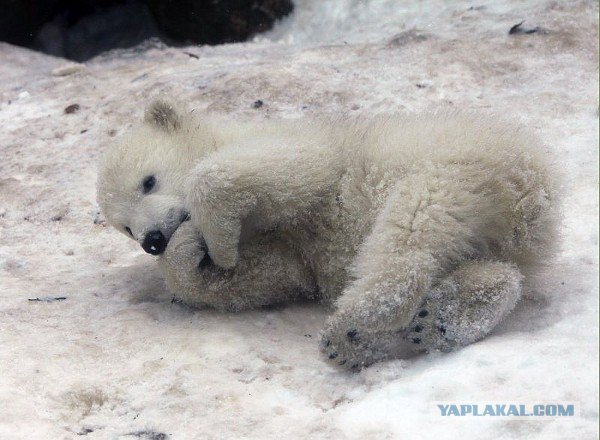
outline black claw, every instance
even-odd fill
[[[438,329],[442,335],[445,335],[446,333],[446,331],[445,327],[441,326],[439,326]]]
[[[327,340],[325,343],[325,347],[326,347],[330,346],[330,342],[331,344],[330,340]]]
[[[423,310],[418,313],[418,316],[422,318],[427,316],[430,313],[426,310]]]
[[[342,365],[346,364],[347,360],[344,360],[337,363],[340,365]]]
[[[329,354],[329,359],[333,359],[337,358],[338,354],[337,352],[334,352]]]
[[[353,341],[357,339],[357,331],[358,330],[354,329],[347,332],[348,339],[349,338]]]
[[[413,329],[414,332],[419,333],[422,331],[423,327],[420,325],[416,325]]]
[[[419,338],[413,338],[412,341],[414,344],[419,344],[421,343],[421,339]]]

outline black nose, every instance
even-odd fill
[[[167,243],[164,236],[160,231],[156,230],[157,231],[151,231],[146,235],[142,244],[142,248],[148,253],[154,255],[158,255],[164,252],[166,247]]]

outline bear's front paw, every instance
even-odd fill
[[[206,243],[208,247],[207,251],[210,257],[215,264],[223,269],[233,269],[236,265],[238,261],[238,241],[222,240],[219,241],[207,238]]]
[[[171,237],[164,252],[158,260],[159,266],[169,290],[178,298],[191,305],[203,305],[199,295],[205,285],[204,274],[211,271],[207,266],[212,265],[203,240],[199,231],[188,221],[181,224]]]
[[[238,186],[238,179],[229,165],[216,163],[207,159],[196,166],[187,184],[187,205],[191,207],[191,221],[202,234],[208,248],[208,252],[216,265],[224,269],[231,269],[235,267],[238,261],[238,249],[242,226],[242,219],[251,210],[255,203],[255,197]]]
[[[377,334],[369,331],[361,326],[352,317],[346,316],[342,313],[338,313],[333,315],[322,335],[320,346],[321,350],[329,361],[334,364],[343,368],[357,371],[378,361],[385,357],[385,352],[381,346],[381,341]]]
[[[161,259],[163,264],[178,272],[189,270],[193,271],[206,264],[208,258],[208,254],[206,248],[200,234],[190,221],[181,224],[178,229],[174,232],[169,241],[166,249]]]
[[[224,269],[231,269],[235,267],[238,261],[238,252],[239,240],[241,232],[241,218],[233,216],[223,217],[211,216],[206,214],[199,216],[197,223],[197,229],[201,231],[204,238],[208,253],[215,264]]]

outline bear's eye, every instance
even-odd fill
[[[144,194],[146,194],[151,191],[154,187],[156,183],[156,178],[152,175],[144,178],[142,185]]]
[[[126,225],[125,229],[128,234],[132,237],[133,237],[133,235],[131,229],[127,226]]]

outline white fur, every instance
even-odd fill
[[[148,108],[146,121],[110,150],[100,168],[97,197],[107,218],[119,230],[129,225],[139,242],[150,229],[158,227],[171,242],[160,261],[171,289],[188,303],[235,310],[290,299],[301,294],[336,302],[336,310],[324,331],[322,347],[331,360],[348,367],[361,367],[390,355],[392,342],[405,338],[420,349],[444,349],[469,343],[486,335],[510,311],[522,293],[521,278],[546,259],[554,239],[554,188],[539,142],[523,128],[474,114],[440,112],[435,114],[382,116],[369,119],[274,121],[247,124],[206,117],[194,118],[174,105],[159,99]],[[141,178],[154,173],[158,181],[157,191],[145,196],[139,192]],[[177,230],[179,213],[189,211],[192,220]],[[207,249],[215,264],[198,269]],[[416,316],[426,304],[433,311],[427,320]],[[454,286],[451,295],[440,294],[441,286]],[[465,316],[475,316],[473,326],[465,325]]]

